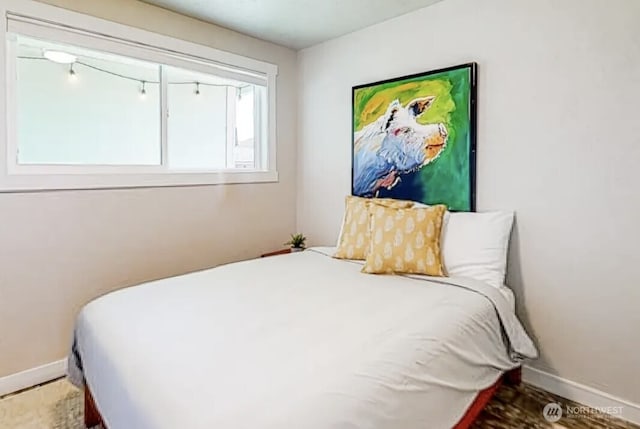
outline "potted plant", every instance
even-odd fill
[[[291,237],[289,241],[285,243],[285,245],[289,245],[291,246],[291,250],[292,252],[296,252],[304,250],[305,246],[306,237],[302,234],[297,233],[299,234],[291,234]]]

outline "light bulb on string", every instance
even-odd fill
[[[74,64],[72,63],[70,66],[68,76],[68,80],[71,82],[75,82],[77,79],[77,75],[73,68]]]
[[[200,96],[201,95],[200,88],[200,83],[198,82],[196,82],[196,87],[195,94],[196,96]]]
[[[140,98],[145,100],[147,92],[146,91],[146,81],[142,81],[142,86],[140,94]]]

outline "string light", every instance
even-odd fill
[[[73,68],[74,64],[70,64],[68,80],[72,82],[77,80],[77,75]]]
[[[160,84],[160,81],[146,81],[130,76],[118,73],[99,67],[80,61],[79,61],[74,57],[75,61],[70,64],[68,75],[68,79],[71,81],[75,81],[78,77],[76,71],[74,70],[74,66],[79,65],[107,74],[129,80],[139,82],[141,85],[140,96],[142,99],[146,98],[147,93],[146,88],[146,84]],[[238,99],[241,99],[242,95],[242,89],[252,85],[243,85],[221,84],[206,83],[195,81],[178,81],[176,82],[167,82],[168,85],[196,85],[195,94],[197,96],[201,96],[200,86],[235,88],[238,94]],[[54,61],[45,57],[23,56],[18,56],[17,59]]]

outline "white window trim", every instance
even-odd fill
[[[0,3],[0,15],[2,19],[0,47],[0,129],[6,131],[0,133],[0,192],[12,192],[46,190],[205,185],[216,184],[278,182],[276,159],[276,80],[278,69],[276,65],[185,41],[28,0],[5,0]],[[268,159],[256,158],[256,169],[247,169],[208,171],[167,171],[164,167],[152,166],[145,167],[127,166],[76,166],[72,170],[64,166],[30,165],[17,165],[15,157],[17,152],[15,133],[14,89],[9,80],[10,75],[8,56],[8,16],[18,17],[20,27],[29,28],[31,32],[40,31],[32,21],[42,21],[75,33],[78,40],[88,37],[102,39],[99,43],[109,51],[115,40],[135,52],[135,57],[158,61],[159,56],[172,65],[183,66],[206,73],[212,73],[212,64],[218,74],[224,74],[224,66],[228,65],[229,75],[242,73],[241,69],[247,70],[247,75],[241,78],[249,82],[258,73],[262,75],[261,83],[267,87],[268,118],[263,118],[267,124],[259,124],[265,132],[267,142],[256,144],[256,157],[267,149]],[[123,53],[119,43],[117,53]],[[163,157],[167,153],[163,146]]]
[[[236,117],[237,89],[235,88],[227,87],[226,91],[227,99],[227,115],[226,126],[227,142],[226,149],[226,163],[227,167],[234,163],[234,149],[237,142]]]

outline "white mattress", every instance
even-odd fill
[[[482,293],[462,287],[397,276],[362,275],[359,264],[333,259],[313,250],[300,253],[232,264],[209,270],[157,281],[115,292],[93,301],[82,310],[76,326],[76,348],[81,358],[86,381],[109,429],[314,428],[449,428],[455,424],[479,391],[494,383],[502,372],[519,365],[513,355],[535,357],[535,349],[515,318],[507,300],[489,290]]]

